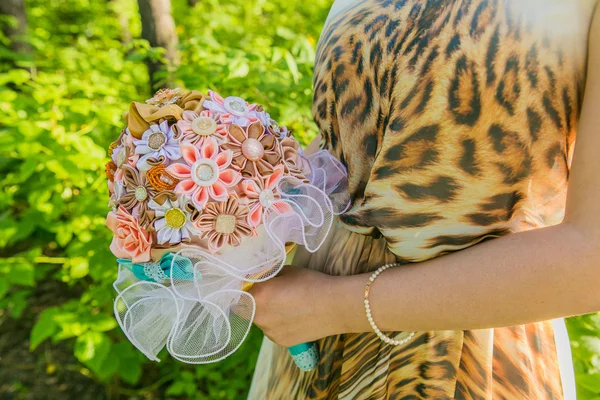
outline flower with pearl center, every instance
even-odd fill
[[[277,188],[277,184],[284,175],[284,165],[278,165],[272,174],[265,178],[257,178],[245,179],[240,182],[240,188],[245,195],[249,202],[248,224],[252,227],[256,227],[262,223],[263,215],[266,210],[271,208],[278,213],[282,213],[288,211],[292,211],[291,207],[286,203],[280,200],[281,197]]]
[[[226,202],[218,203],[210,202],[206,207],[195,223],[197,228],[202,232],[202,238],[208,241],[209,251],[213,253],[217,252],[225,245],[238,246],[244,236],[250,236],[254,233],[247,221],[248,211],[247,207],[240,206],[236,195],[232,195]]]
[[[152,165],[148,163],[149,159],[159,160],[163,163],[167,163],[170,160],[176,160],[181,157],[181,153],[178,140],[175,137],[173,126],[169,126],[168,121],[164,121],[158,125],[150,125],[149,129],[144,132],[141,139],[132,141],[135,146],[135,154],[142,155],[137,162],[136,166],[138,170],[144,172],[149,170]]]
[[[276,138],[272,134],[266,133],[264,127],[261,122],[257,121],[244,128],[235,124],[228,126],[229,142],[223,145],[222,148],[233,150],[233,157],[232,164],[241,171],[242,177],[247,178],[258,176],[265,176],[273,173],[274,167],[281,163],[281,148]]]
[[[241,98],[233,96],[223,98],[214,91],[209,91],[210,100],[205,100],[202,105],[206,109],[218,114],[220,122],[229,125],[234,124],[245,127],[257,120],[261,121],[265,125],[269,124],[270,115],[263,111],[262,107],[256,104],[250,104]]]
[[[226,201],[229,196],[229,190],[238,183],[241,178],[239,172],[230,167],[233,154],[231,150],[220,151],[216,139],[208,136],[200,149],[188,142],[181,142],[181,148],[182,156],[185,163],[173,163],[165,171],[180,180],[175,189],[176,193],[189,195],[194,205],[198,210],[202,210],[211,198],[216,201]]]
[[[191,239],[191,235],[198,233],[191,220],[192,214],[186,206],[189,198],[186,196],[175,196],[170,192],[170,196],[159,196],[155,199],[150,200],[148,204],[151,209],[154,210],[155,217],[154,228],[157,233],[157,240],[158,244],[163,244],[167,243],[173,245],[183,242],[189,242]],[[157,201],[159,197],[164,199],[162,204]]]

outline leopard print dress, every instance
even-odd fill
[[[330,20],[319,41],[315,69],[313,113],[323,139],[322,144],[348,167],[352,206],[339,220],[327,243],[315,255],[299,254],[297,263],[335,275],[366,273],[387,262],[417,263],[512,233],[560,223],[564,215],[566,192],[585,80],[588,31],[596,0],[358,0]],[[305,374],[296,368],[286,350],[264,339],[249,398],[261,399],[575,399],[562,382],[552,321],[524,325],[483,330],[418,332],[408,344],[393,347],[381,342],[373,333],[337,335],[318,340],[321,358],[316,370]]]

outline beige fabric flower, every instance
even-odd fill
[[[198,218],[196,222],[196,226],[202,233],[202,238],[208,240],[209,251],[216,252],[224,245],[238,246],[244,236],[250,236],[254,233],[248,223],[248,218],[249,208],[240,206],[236,196],[232,196],[225,202],[212,202],[207,204],[202,213]]]

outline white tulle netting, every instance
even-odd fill
[[[344,166],[326,151],[320,151],[305,158],[310,167],[307,183],[290,176],[283,177],[276,186],[281,198],[265,209],[262,225],[258,227],[258,236],[245,238],[240,246],[224,248],[214,255],[204,249],[191,247],[181,249],[170,259],[167,267],[154,263],[148,263],[142,267],[147,279],[138,279],[131,269],[119,264],[118,280],[113,285],[118,294],[114,304],[115,315],[122,329],[130,341],[151,360],[160,361],[157,356],[165,346],[171,355],[182,362],[196,364],[216,362],[230,355],[241,345],[248,333],[254,317],[255,305],[253,297],[243,289],[250,282],[260,282],[275,276],[283,266],[286,258],[286,244],[293,243],[304,246],[310,252],[316,251],[323,243],[331,228],[334,216],[345,212],[351,201],[347,190],[347,175]]]

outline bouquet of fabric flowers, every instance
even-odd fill
[[[236,350],[246,337],[254,316],[254,299],[246,290],[251,284],[274,277],[284,264],[288,252],[294,244],[303,245],[309,251],[317,251],[331,228],[333,216],[345,211],[349,203],[345,170],[342,164],[324,150],[305,157],[298,142],[286,128],[278,125],[262,107],[234,96],[224,98],[210,90],[206,96],[200,92],[164,89],[144,103],[133,102],[125,115],[126,127],[109,149],[110,160],[106,166],[110,196],[107,225],[114,234],[110,248],[119,263],[119,272],[114,287],[118,294],[114,306],[117,320],[130,341],[151,360],[159,361],[157,355],[165,346],[172,356],[186,363],[208,363],[223,359]],[[310,370],[315,364],[315,347],[308,344],[290,350],[301,368]]]

